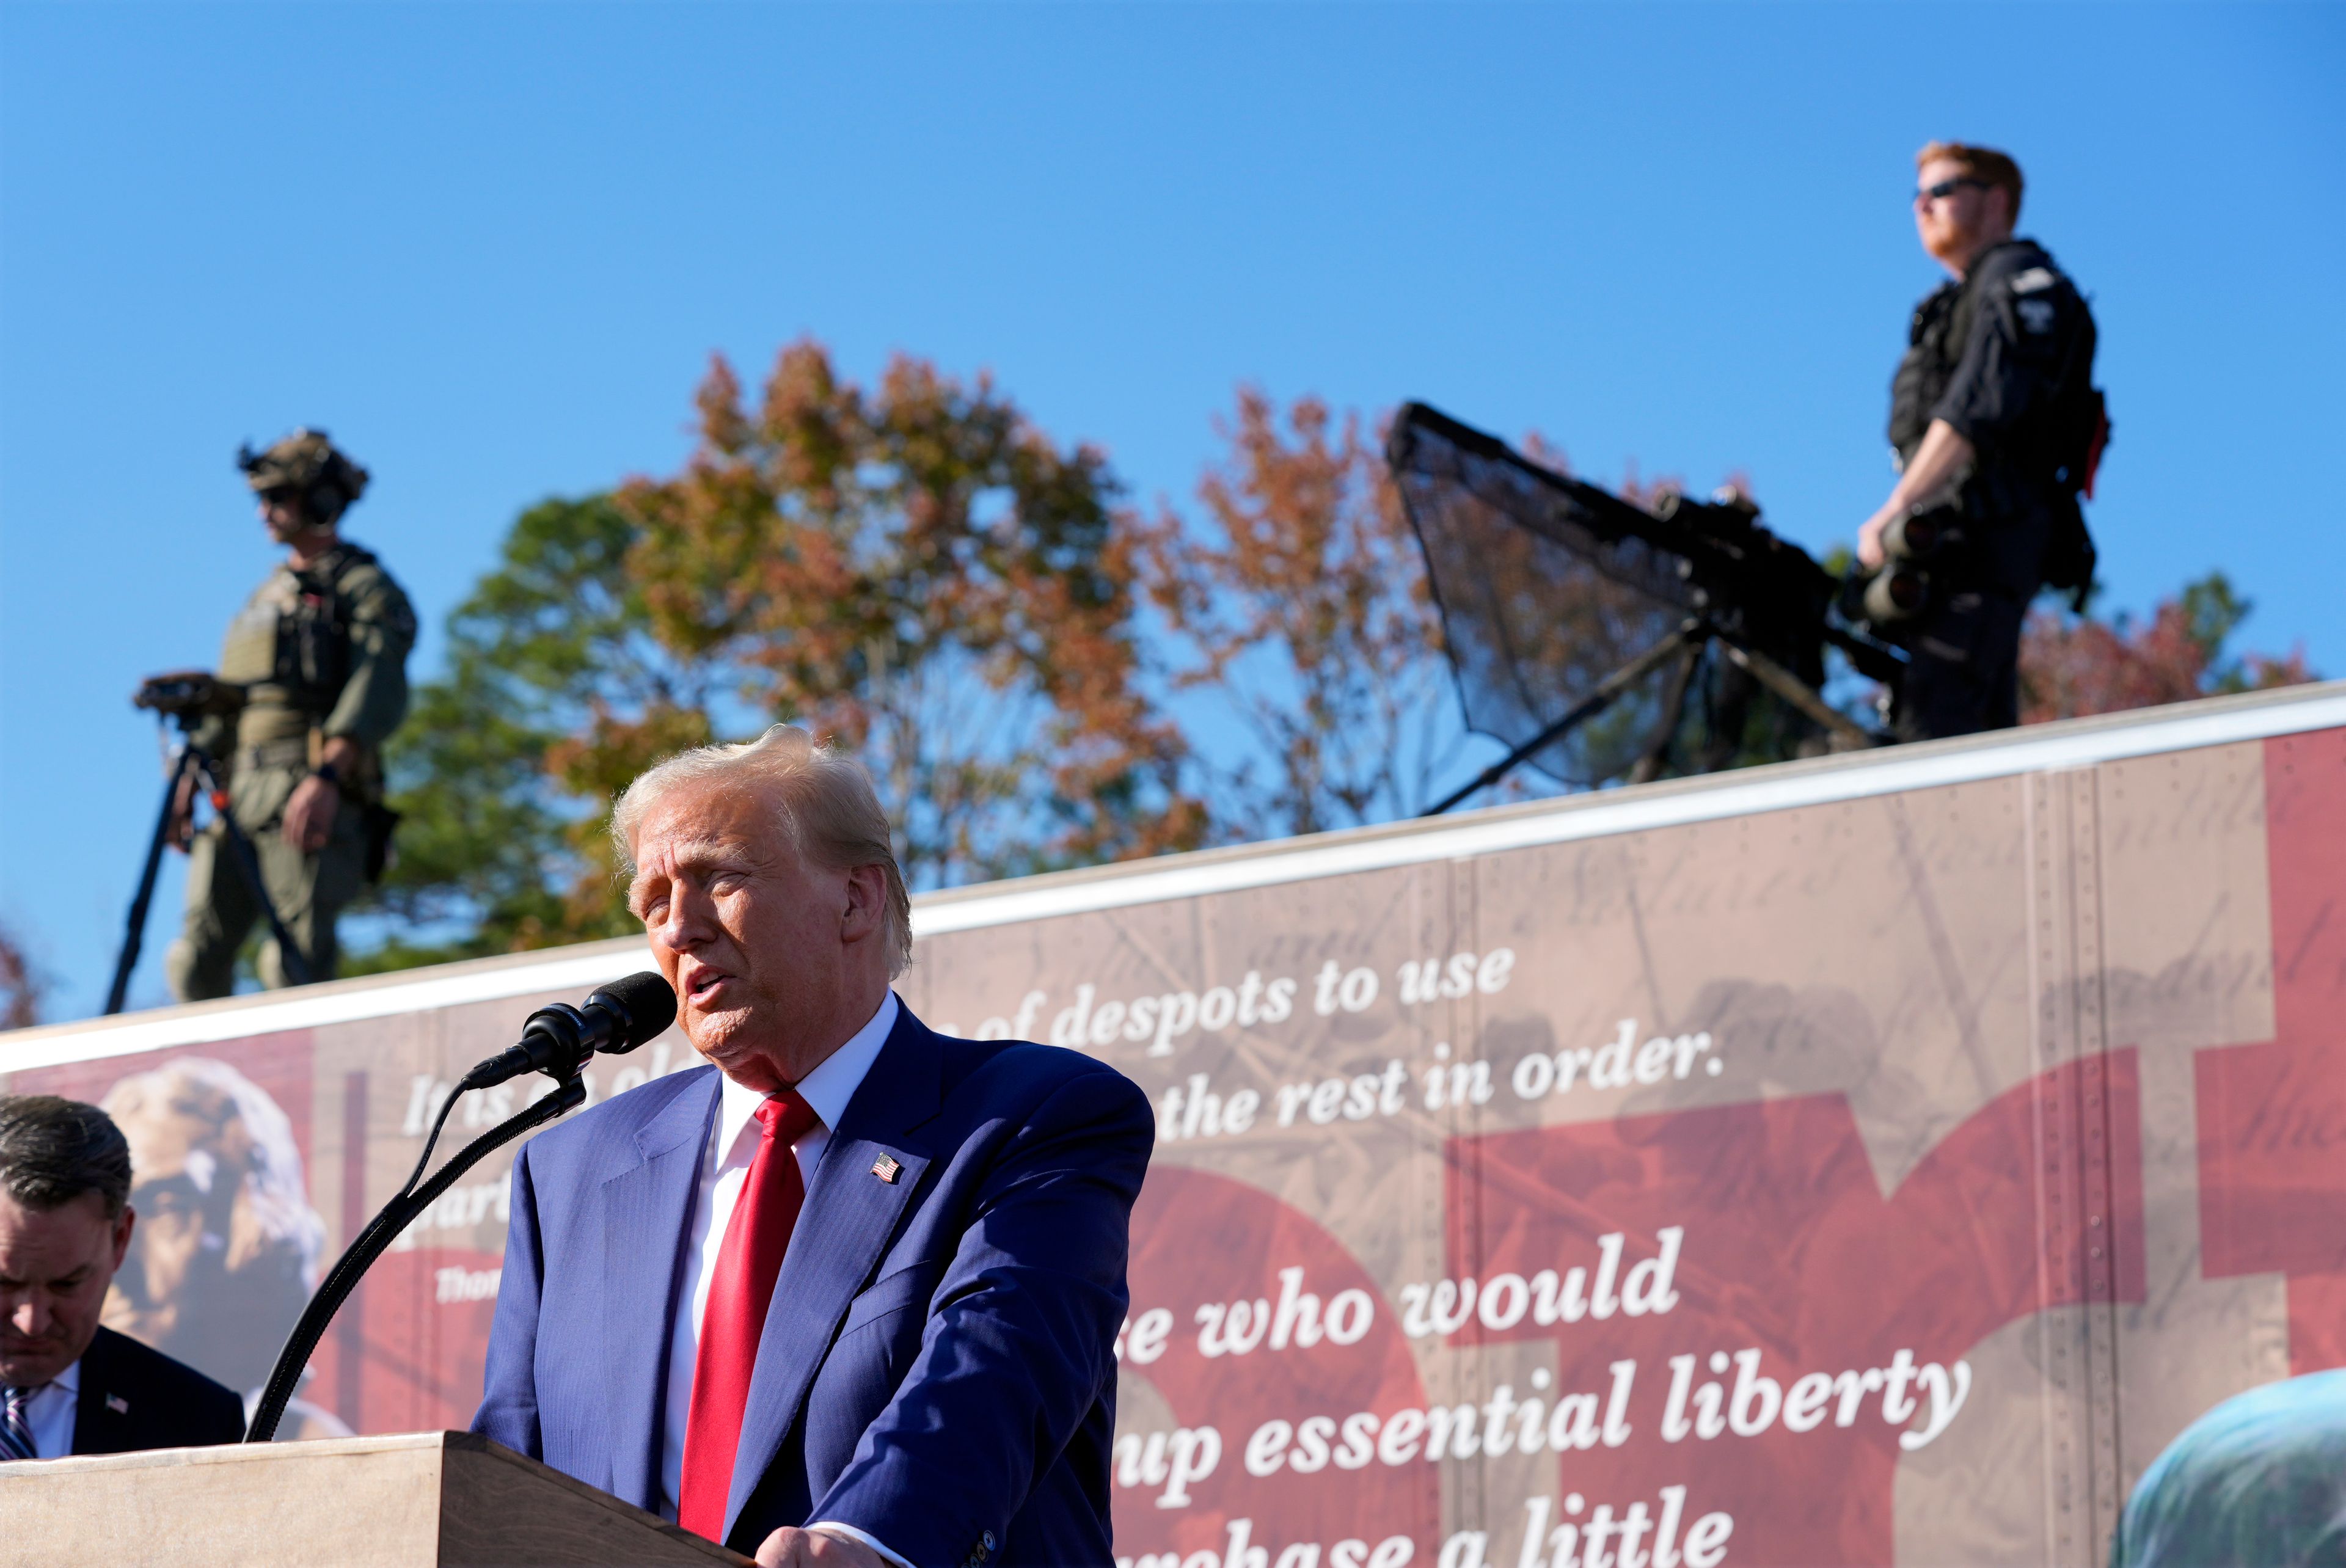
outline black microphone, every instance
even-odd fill
[[[532,1071],[546,1073],[559,1081],[576,1074],[592,1052],[620,1054],[634,1050],[661,1033],[674,1022],[678,1008],[677,997],[668,981],[657,972],[638,972],[596,991],[577,1008],[556,1003],[530,1014],[519,1043],[471,1069],[458,1084],[456,1093],[491,1086]]]

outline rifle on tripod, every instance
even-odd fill
[[[1648,508],[1529,461],[1496,439],[1420,403],[1402,408],[1387,441],[1388,463],[1422,547],[1469,725],[1510,745],[1507,755],[1425,813],[1441,814],[1527,761],[1563,781],[1585,786],[1725,769],[1755,748],[1763,759],[1872,747],[1890,738],[1835,708],[1823,697],[1826,647],[1839,647],[1860,672],[1894,687],[1903,658],[1885,644],[1831,622],[1838,584],[1811,556],[1760,524],[1757,506],[1733,491],[1706,502],[1666,492]]]

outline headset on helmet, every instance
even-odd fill
[[[331,524],[364,493],[370,474],[333,446],[324,431],[303,427],[256,453],[248,442],[240,447],[237,461],[253,491],[264,496],[290,494],[301,503],[306,519],[316,524]]]

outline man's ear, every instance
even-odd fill
[[[853,867],[846,872],[846,897],[842,916],[842,939],[852,943],[879,934],[884,926],[887,889],[884,869],[875,863]]]
[[[1992,186],[1984,193],[1987,209],[1985,227],[1991,231],[2008,236],[2016,229],[2016,217],[2010,190],[2003,186]]]

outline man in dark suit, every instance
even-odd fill
[[[108,1117],[95,1106],[46,1095],[0,1096],[0,1461],[236,1442],[245,1427],[241,1402],[235,1393],[177,1361],[99,1325],[99,1317],[112,1279],[126,1256],[136,1217],[128,1202],[132,1169],[128,1142]]]
[[[1035,1044],[947,1039],[921,1025],[889,988],[910,959],[909,905],[881,808],[861,767],[785,726],[753,743],[685,753],[637,780],[613,815],[635,910],[679,1000],[679,1024],[712,1066],[654,1081],[536,1137],[515,1161],[508,1247],[475,1430],[770,1564],[961,1565],[1107,1563],[1116,1334],[1127,1308],[1127,1223],[1154,1139],[1152,1110],[1137,1085],[1086,1056]]]

